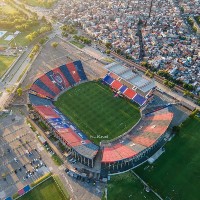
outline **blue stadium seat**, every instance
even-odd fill
[[[74,62],[74,66],[75,66],[80,78],[82,79],[80,80],[87,80],[87,78],[83,68],[82,64],[80,60]]]
[[[34,84],[36,85],[47,92],[48,93],[52,95],[54,97],[57,95],[46,85],[39,79],[37,79]]]
[[[63,65],[59,67],[63,74],[66,78],[70,84],[70,85],[74,85],[76,83],[73,78],[68,69],[66,66],[67,65]]]
[[[139,94],[135,94],[137,95],[133,98],[133,102],[134,101],[140,105],[141,106],[145,103],[146,99],[140,95]]]
[[[24,189],[25,193],[29,192],[31,188],[30,187],[29,185],[25,186]]]
[[[120,92],[123,93],[124,93],[127,88],[128,87],[124,85],[120,88]]]
[[[30,103],[36,106],[41,105],[52,105],[52,102],[50,100],[43,98],[41,98],[35,95],[29,93],[29,97]]]
[[[110,85],[114,80],[113,78],[108,75],[106,75],[103,80],[108,84]]]
[[[12,200],[12,198],[10,197],[8,197],[4,200]]]

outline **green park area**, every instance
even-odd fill
[[[0,77],[3,76],[3,75],[9,68],[16,58],[17,57],[11,56],[4,56],[0,55]]]
[[[136,176],[130,171],[130,172],[123,173],[123,174],[111,176],[111,180],[108,183],[108,196],[107,194],[108,200],[129,200],[127,199],[134,200],[158,200],[158,199],[154,194],[153,192],[146,192],[145,188],[144,186]]]
[[[39,7],[50,8],[58,1],[56,0],[23,0],[24,3],[31,6],[35,7]]]
[[[200,138],[200,119],[196,117],[194,118],[188,118],[181,126],[180,132],[165,146],[165,152],[153,165],[145,164],[136,169],[135,168],[135,172],[144,180],[156,191],[158,192],[163,199],[182,200],[195,200],[199,199],[200,178],[200,150],[199,146]]]
[[[70,42],[70,43],[76,46],[81,49],[85,47],[85,45],[77,41],[73,40],[71,41]]]
[[[37,14],[32,11],[23,8],[22,4],[15,3],[11,0],[7,2],[0,5],[0,31],[7,31],[5,35],[3,35],[0,39],[0,46],[4,47],[8,45],[11,47],[27,46],[33,41],[41,35],[43,35],[47,32],[51,30],[51,26],[44,17],[41,19],[38,18]],[[5,40],[7,36],[12,35],[17,31],[19,31],[19,32],[12,40],[8,41]]]

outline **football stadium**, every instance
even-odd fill
[[[104,67],[107,71],[104,78],[97,80],[88,80],[83,67],[82,62],[80,60],[65,64],[50,71],[35,80],[29,90],[29,101],[35,113],[49,128],[49,129],[59,141],[68,148],[78,162],[91,169],[99,164],[99,177],[103,178],[110,175],[124,172],[134,168],[143,163],[159,150],[167,141],[166,136],[170,125],[173,119],[173,114],[170,110],[170,104],[164,105],[147,110],[146,107],[152,99],[155,88],[154,82],[146,78],[135,73],[129,68],[116,63],[110,64]]]

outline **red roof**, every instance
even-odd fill
[[[136,152],[135,152],[130,148],[122,144],[117,144],[112,147],[105,147],[103,151],[103,155],[102,162],[107,163],[115,162],[117,161],[126,159],[131,158],[137,154]]]
[[[118,79],[119,77],[119,76],[111,72],[109,75],[110,76],[114,79]]]
[[[53,107],[47,106],[35,106],[33,107],[37,110],[35,111],[38,111],[40,115],[47,119],[54,118],[60,118],[60,116],[51,108]]]
[[[116,144],[114,147],[115,150],[120,154],[123,159],[130,158],[137,154],[135,151],[128,147],[124,145],[120,144]]]
[[[168,112],[168,113],[161,114],[147,117],[146,119],[149,120],[167,120],[165,121],[170,120],[171,121],[173,117],[173,113]]]
[[[133,90],[129,88],[123,93],[127,98],[132,99],[133,99],[133,98],[136,94],[137,93]]]
[[[105,147],[103,151],[103,155],[102,162],[108,162],[106,163],[110,162],[114,162],[120,160],[121,160],[121,156],[119,155],[117,151],[115,151],[113,147]]]
[[[123,85],[120,81],[116,80],[114,80],[111,85],[111,87],[117,90],[119,90]]]
[[[81,144],[81,138],[70,128],[68,128],[66,132],[62,133],[59,134],[67,144],[73,147],[74,146],[82,145]]]
[[[154,144],[156,140],[155,140],[148,138],[140,136],[135,136],[137,137],[132,138],[132,141],[135,143],[148,147]]]
[[[167,131],[168,126],[157,126],[151,125],[153,126],[147,126],[145,127],[140,131],[144,132],[155,133],[161,135],[164,133],[165,133],[166,129]]]

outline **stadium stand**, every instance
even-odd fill
[[[132,70],[127,67],[122,65],[119,63],[114,62],[114,63],[109,64],[105,66],[105,69],[109,72],[107,73],[112,73],[112,77],[115,79],[113,75],[114,74],[125,81],[130,83],[140,91],[145,94],[149,92],[149,91],[155,87],[155,83],[154,80],[150,80],[145,77],[133,72]]]
[[[71,63],[67,63],[66,65],[75,82],[77,83],[81,81],[81,78],[80,78],[75,66],[74,67],[74,63],[72,61]]]
[[[38,79],[34,82],[34,85],[38,86],[39,88],[43,90],[47,93],[50,94],[48,95],[54,97],[57,95],[47,86],[48,84],[47,85],[40,80],[40,78]],[[38,92],[37,90],[36,92]]]
[[[129,99],[133,99],[136,94],[137,93],[133,90],[129,88],[122,94],[125,96]]]
[[[75,66],[80,78],[81,78],[82,81],[87,80],[87,78],[83,69],[83,68],[82,64],[80,60],[74,62],[74,66]]]
[[[146,102],[146,99],[140,95],[138,94],[136,94],[133,99],[134,103],[135,102],[141,106]]]
[[[66,79],[65,75],[61,72],[60,68],[57,68],[53,69],[51,72],[50,70],[51,76],[58,85],[62,85],[60,86],[64,88],[64,89],[70,87],[70,83],[69,83],[68,79]]]
[[[39,105],[53,105],[51,101],[47,99],[36,96],[38,95],[30,94],[29,92],[29,100],[31,104],[36,106]]]
[[[106,75],[103,80],[105,82],[110,85],[111,85],[114,80],[113,78],[108,75]]]
[[[67,65],[62,65],[61,67],[60,65],[60,69],[64,75],[66,79],[67,79],[71,86],[72,86],[76,83],[73,78],[68,69],[66,66]]]
[[[123,172],[132,168],[140,164],[145,161],[155,153],[160,148],[165,144],[165,135],[173,117],[173,113],[169,112],[170,104],[154,107],[144,112],[140,120],[130,131],[111,141],[106,142],[102,142],[100,147],[91,142],[81,130],[80,130],[65,116],[54,106],[52,100],[65,89],[70,87],[79,82],[87,80],[81,61],[75,61],[75,62],[63,65],[53,70],[48,72],[36,80],[31,87],[29,93],[29,101],[38,116],[49,128],[60,141],[69,148],[77,160],[81,163],[89,167],[94,167],[95,159],[99,151],[102,157],[101,162],[101,177],[107,177],[108,174],[113,174]],[[105,76],[102,80],[115,90],[119,92],[127,98],[135,102],[141,106],[148,100],[131,88],[128,87],[121,82],[121,77],[112,72]],[[130,73],[130,70],[119,65],[115,66],[113,63],[108,66],[120,74],[124,75]],[[140,79],[138,83],[143,87],[149,86],[147,80]],[[133,73],[129,78],[133,79],[139,76]],[[26,192],[26,188],[25,188],[19,192],[22,193]]]
[[[112,88],[120,92],[127,98],[135,102],[139,105],[142,106],[146,103],[147,99],[132,89],[128,88],[127,86],[122,84],[121,81],[117,80],[116,80],[109,75],[112,73],[107,74],[104,78],[103,81],[107,84]]]
[[[121,136],[121,137],[109,142],[102,143],[101,147],[103,156],[102,157],[102,161],[101,173],[102,177],[106,176],[106,172],[109,174],[113,174],[122,172],[132,168],[140,164],[146,160],[156,152],[165,142],[165,133],[171,122],[173,117],[173,113],[169,112],[168,108],[164,108],[154,112],[147,116],[143,115],[141,120],[131,131],[126,134]]]
[[[123,93],[127,90],[127,86],[123,85],[119,90],[122,94]]]
[[[46,123],[47,127],[48,126],[56,133],[55,136],[61,140],[63,144],[64,144],[68,146],[74,154],[78,161],[90,167],[93,167],[94,163],[94,159],[98,151],[99,147],[91,142],[92,141],[88,140],[86,136],[73,124],[57,109],[53,106],[42,105],[38,106],[33,106],[35,110],[43,119]]]
[[[61,90],[54,84],[56,83],[53,83],[49,77],[45,74],[46,75],[44,75],[40,77],[40,81],[42,81],[47,87],[48,85],[48,88],[52,91],[54,91],[52,92],[56,95],[55,96],[60,93]]]
[[[45,98],[45,97],[53,99],[53,96],[47,92],[45,91],[35,84],[33,84],[30,89],[30,90],[35,92],[37,95],[42,96]]]
[[[116,80],[114,80],[111,85],[112,88],[117,90],[121,90],[120,89],[123,85],[120,81]]]

